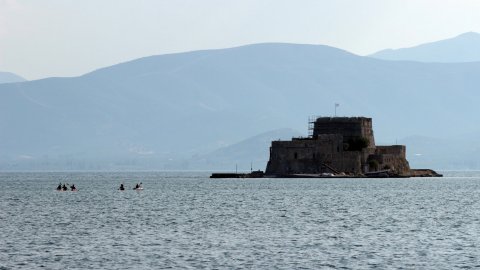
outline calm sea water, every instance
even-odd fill
[[[480,267],[480,173],[451,173],[442,178],[392,179],[208,179],[208,173],[0,173],[0,269],[259,269],[447,269]],[[79,192],[56,192],[58,182],[76,183]],[[116,190],[122,181],[130,188],[137,182],[143,182],[144,191]]]

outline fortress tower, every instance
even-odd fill
[[[365,138],[368,142],[368,148],[374,148],[375,144],[372,126],[372,119],[364,117],[319,117],[314,121],[313,134],[312,138],[316,138],[320,135],[329,134],[339,134],[343,136],[344,142],[352,141],[361,138]]]

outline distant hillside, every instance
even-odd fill
[[[205,155],[201,155],[191,158],[189,162],[190,168],[216,170],[228,169],[233,170],[237,164],[238,170],[248,170],[252,167],[255,171],[259,169],[264,170],[269,158],[269,149],[272,141],[277,140],[289,140],[294,137],[306,136],[306,135],[292,129],[285,128],[271,131],[260,134],[231,145],[223,147]]]
[[[468,62],[480,61],[480,34],[472,32],[468,32],[453,38],[425,44],[409,48],[395,49],[396,50],[390,49],[380,51],[369,56],[376,58],[387,60],[401,60],[425,62],[451,63]]]
[[[21,82],[26,81],[25,79],[15,74],[8,72],[0,72],[0,84],[5,83]]]
[[[412,136],[399,140],[398,143],[407,145],[407,157],[411,165],[412,165],[418,168],[433,168],[439,170],[463,170],[480,169],[480,133],[473,133],[468,135],[463,135],[447,138],[416,136]]]
[[[337,114],[343,116],[372,116],[377,141],[391,141],[413,135],[429,137],[450,137],[466,133],[480,133],[477,118],[480,113],[478,89],[480,85],[480,63],[434,64],[388,61],[359,56],[328,46],[271,43],[216,50],[199,51],[148,57],[97,70],[83,76],[74,78],[54,78],[11,84],[0,84],[0,170],[49,169],[109,170],[126,169],[197,169],[202,160],[215,160],[205,167],[229,169],[234,160],[246,160],[258,157],[257,153],[252,153],[252,158],[247,157],[250,149],[231,146],[246,139],[268,131],[285,128],[307,132],[307,120],[310,115],[334,115],[334,103],[339,103]]]

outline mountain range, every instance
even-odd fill
[[[480,34],[473,32],[468,32],[458,36],[444,40],[423,44],[411,48],[391,49],[382,50],[369,56],[384,60],[405,61],[434,62],[443,63],[473,62],[480,61]]]
[[[263,169],[268,158],[268,147],[271,140],[307,135],[308,118],[312,115],[334,116],[336,103],[340,104],[336,113],[340,116],[372,116],[377,143],[406,143],[412,166],[428,166],[434,168],[480,168],[480,159],[472,146],[480,129],[476,122],[479,112],[480,62],[456,63],[430,63],[383,60],[356,55],[336,48],[320,45],[265,43],[225,49],[198,51],[147,57],[100,69],[79,77],[69,78],[53,78],[0,85],[0,170],[107,170],[208,169],[231,170],[237,164],[244,169],[250,169],[252,162],[255,168]],[[460,157],[453,164],[448,157],[453,154]]]
[[[20,76],[10,72],[0,72],[0,84],[5,83],[7,83],[22,82],[27,80]]]

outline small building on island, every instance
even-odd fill
[[[334,175],[343,176],[395,177],[428,176],[442,176],[431,170],[411,170],[406,157],[406,145],[376,146],[372,126],[372,119],[364,117],[319,117],[313,119],[310,123],[311,134],[305,138],[294,138],[288,141],[272,141],[270,149],[270,157],[264,175],[277,177],[314,176],[330,176]]]

